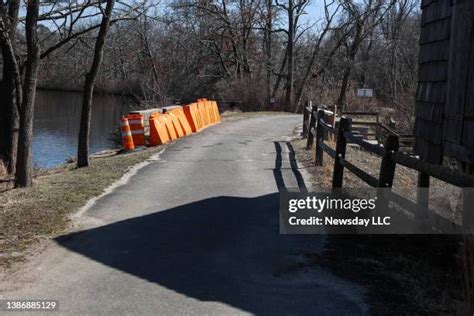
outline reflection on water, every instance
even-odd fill
[[[37,91],[34,124],[33,157],[35,166],[46,168],[55,166],[62,163],[71,156],[75,157],[77,153],[77,141],[79,130],[82,94],[73,92],[41,91]],[[93,153],[105,149],[115,146],[110,139],[111,132],[119,126],[119,117],[127,112],[127,108],[119,97],[108,95],[94,95],[93,102],[92,111],[90,152]]]

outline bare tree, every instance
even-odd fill
[[[18,147],[18,155],[16,171],[15,187],[26,187],[32,185],[33,168],[32,161],[33,118],[37,81],[37,74],[39,66],[40,56],[40,51],[38,43],[38,38],[37,27],[39,12],[40,0],[29,0],[27,2],[25,26],[25,30],[27,51],[27,58],[25,64],[25,71],[23,89],[23,98],[20,110],[20,127]]]
[[[293,90],[294,84],[294,54],[300,17],[305,13],[305,7],[309,4],[309,0],[289,0],[284,3],[276,0],[276,5],[286,13],[287,17],[287,29],[280,29],[287,35],[286,58],[286,70],[285,103],[285,109],[289,110],[293,109],[294,94]]]
[[[347,43],[347,61],[344,70],[340,91],[336,103],[338,107],[344,110],[346,99],[346,95],[350,77],[358,51],[362,43],[373,30],[381,21],[390,8],[394,4],[395,0],[390,0],[389,4],[387,5],[385,0],[369,0],[363,3],[357,3],[353,0],[341,0],[344,10],[347,12],[348,18],[352,22],[353,34],[350,38],[350,43]]]
[[[0,100],[0,105],[1,109],[0,113],[0,155],[3,160],[9,174],[15,174],[18,143],[19,123],[19,115],[18,108],[21,103],[21,80],[20,71],[15,51],[16,30],[18,22],[18,16],[20,4],[19,0],[16,1],[0,2],[0,45],[2,53],[3,65],[3,78],[0,89],[2,96]]]
[[[308,0],[290,0],[283,2],[276,0],[276,6],[282,10],[287,16],[287,29],[279,29],[287,35],[285,58],[286,70],[285,101],[285,110],[289,111],[293,109],[294,95],[293,89],[294,85],[295,47],[297,39],[301,36],[303,32],[298,35],[297,31],[300,26],[299,23],[301,17],[305,12],[306,7],[311,2]]]
[[[267,103],[269,106],[272,96],[272,87],[271,89],[272,81],[273,62],[272,45],[273,19],[274,17],[273,0],[265,0],[264,3],[263,22],[264,20],[264,48],[266,55],[266,85]]]
[[[340,5],[336,6],[336,8],[331,8],[335,2],[335,0],[329,2],[325,0],[324,1],[325,20],[323,24],[322,29],[316,39],[313,50],[302,79],[297,89],[295,96],[296,111],[299,111],[301,98],[308,81],[310,78],[313,71],[312,69],[319,55],[321,46],[327,35],[331,30],[333,21],[337,15],[339,11]],[[334,49],[337,50],[340,46],[341,42],[339,41]]]
[[[110,25],[110,23],[115,2],[115,0],[107,0],[105,9],[102,13],[102,20],[95,44],[93,60],[89,71],[86,75],[84,86],[82,106],[80,127],[77,160],[77,168],[86,167],[90,165],[89,156],[90,128],[91,114],[92,100],[95,82],[103,57],[103,49],[105,41]]]

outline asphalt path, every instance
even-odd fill
[[[56,238],[46,250],[34,260],[27,271],[12,277],[14,286],[0,294],[5,299],[53,299],[59,301],[59,314],[92,314],[195,315],[223,315],[246,314],[271,315],[312,315],[367,314],[363,288],[339,277],[307,260],[304,253],[322,253],[325,238],[314,235],[283,235],[279,234],[278,207],[280,190],[309,190],[304,169],[299,168],[289,141],[301,117],[294,115],[268,115],[227,121],[170,145],[125,183],[99,199],[78,218],[83,227],[78,231]]]

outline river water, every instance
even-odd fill
[[[81,93],[38,90],[36,99],[34,123],[33,156],[34,163],[36,167],[49,168],[65,162],[70,157],[75,157],[77,150],[77,141],[79,130],[82,97]],[[119,126],[119,120],[122,115],[128,113],[128,107],[119,96],[108,95],[94,95],[93,102],[92,111],[90,152],[92,153],[116,146],[111,139],[111,132]]]

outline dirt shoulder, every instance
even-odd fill
[[[459,314],[463,307],[462,286],[462,267],[459,260],[460,246],[459,237],[440,235],[387,235],[359,236],[329,235],[323,254],[305,254],[314,264],[323,266],[344,278],[352,280],[368,288],[367,300],[374,314]],[[333,160],[325,154],[324,166],[314,167],[314,150],[306,150],[306,141],[299,138],[292,141],[300,167],[306,169],[310,175],[313,188],[322,187],[331,187]],[[397,166],[393,190],[411,199],[415,199],[417,174],[412,170]],[[349,147],[346,154],[349,160],[365,171],[377,177],[380,164],[379,158],[360,149]],[[455,188],[449,187],[436,181],[432,181],[432,199],[429,203],[436,204],[441,209],[447,209],[450,202],[437,197],[436,192],[457,192]],[[344,186],[353,188],[368,186],[347,170],[344,175]]]

